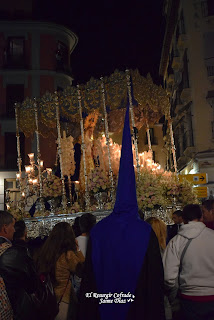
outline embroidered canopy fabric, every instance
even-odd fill
[[[27,136],[32,135],[36,130],[34,113],[35,103],[37,104],[39,120],[39,131],[44,137],[55,133],[56,123],[56,113],[55,115],[56,104],[59,104],[61,121],[62,119],[71,124],[79,123],[78,92],[78,88],[74,86],[69,86],[61,92],[47,93],[37,100],[26,98],[21,104],[17,104],[18,110],[19,128]],[[141,76],[138,70],[130,70],[134,98],[133,102],[136,127],[140,128],[147,123],[150,125],[158,122],[163,115],[169,116],[170,105],[169,99],[165,90],[160,86],[154,84],[150,75],[146,77]],[[126,106],[127,90],[127,73],[122,71],[115,70],[113,74],[108,77],[103,78],[105,91],[106,107],[109,117],[108,117],[110,130],[113,132],[119,128],[121,129],[120,125],[115,126],[115,117],[120,124],[124,118],[124,111]],[[103,111],[103,104],[101,88],[101,80],[92,78],[84,85],[79,86],[81,94],[81,100],[83,112],[83,118],[94,110],[98,110],[102,119]]]

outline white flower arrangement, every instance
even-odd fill
[[[148,210],[155,209],[159,207],[164,207],[171,206],[174,202],[184,206],[191,203],[198,203],[197,197],[191,184],[187,180],[179,181],[177,176],[174,173],[165,171],[153,171],[147,168],[142,168],[140,174],[139,180],[137,184],[137,195],[138,205],[140,209],[144,210]]]
[[[95,169],[91,171],[89,175],[88,186],[89,192],[93,194],[100,192],[106,192],[109,190],[110,186],[110,180],[107,173],[99,167],[95,167]]]

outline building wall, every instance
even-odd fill
[[[213,169],[214,143],[213,127],[214,115],[213,111],[214,103],[214,8],[208,11],[208,6],[211,1],[189,1],[181,0],[179,6],[175,9],[170,7],[174,1],[166,0],[167,24],[167,28],[173,30],[171,38],[165,39],[162,50],[162,57],[160,67],[160,73],[162,74],[164,83],[171,97],[171,110],[173,118],[173,126],[176,146],[178,147],[176,151],[179,171],[186,174],[192,171],[190,164],[197,167],[198,172],[209,172],[209,181],[214,181]],[[178,18],[176,21],[170,20],[170,11],[177,10],[173,15]],[[168,60],[165,59],[168,54]],[[166,30],[166,34],[170,32]]]
[[[187,1],[183,3],[184,14],[188,38],[189,69],[190,83],[193,105],[192,112],[193,128],[194,140],[197,152],[210,149],[214,147],[213,140],[211,139],[212,133],[211,122],[213,118],[213,111],[211,107],[208,103],[206,99],[207,93],[214,86],[210,84],[208,79],[204,56],[203,40],[204,34],[208,29],[208,25],[203,23],[203,18],[204,17],[200,16],[201,19],[198,22],[198,28],[196,25],[197,21],[195,17],[196,13],[200,14],[200,8],[197,10],[194,9],[193,1]],[[214,50],[213,55],[214,57]],[[213,30],[214,33],[214,27]]]
[[[56,41],[54,38],[54,36],[46,34],[41,34],[40,37],[40,69],[43,70],[55,70],[56,66],[56,54],[57,46]]]
[[[4,193],[4,180],[12,175],[15,179],[17,152],[14,142],[16,129],[15,116],[15,112],[9,116],[7,110],[8,98],[7,89],[8,85],[23,85],[23,97],[15,102],[22,102],[26,97],[37,98],[44,94],[46,91],[53,92],[59,87],[62,89],[72,84],[72,79],[69,60],[59,68],[57,69],[56,53],[59,41],[67,47],[69,57],[77,42],[77,36],[68,29],[62,26],[46,22],[39,22],[27,20],[15,20],[11,21],[0,21],[0,176],[0,209],[2,205]],[[53,167],[56,159],[56,143],[54,137],[45,138],[41,137],[40,146],[42,158],[46,167]],[[36,153],[36,141],[34,136],[24,138],[22,148],[26,149],[22,153],[23,165],[29,163],[28,153],[32,152]],[[12,148],[10,150],[14,159],[13,164],[14,168],[10,168],[4,169],[9,166],[6,162],[6,136],[12,139],[11,144]],[[15,41],[22,36],[24,45],[24,55],[20,54],[18,57],[17,53],[21,50],[15,43],[13,51],[9,45],[10,37]],[[26,4],[26,14],[30,16],[32,9],[32,5],[28,6],[32,1],[24,0],[20,0],[19,5]],[[10,7],[4,2],[5,5],[0,4],[0,12],[7,11]],[[14,17],[15,12],[8,12],[8,16]],[[12,0],[8,0],[7,4],[11,3]]]

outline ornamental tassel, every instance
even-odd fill
[[[86,160],[85,145],[84,130],[82,114],[82,103],[81,92],[79,86],[80,85],[77,85],[78,91],[78,103],[79,107],[80,123],[81,132],[82,142],[81,147],[83,155],[84,176],[85,180],[85,196],[86,210],[88,211],[90,207],[90,198],[88,188],[88,180],[86,164]]]
[[[64,213],[68,212],[67,211],[67,202],[65,186],[64,174],[64,170],[62,157],[61,142],[61,130],[60,125],[59,108],[58,97],[56,92],[55,91],[55,95],[56,113],[57,126],[58,138],[58,150],[60,165],[61,176],[62,186],[62,205]]]
[[[109,173],[111,185],[111,200],[113,205],[115,201],[115,190],[113,177],[113,173],[111,161],[110,144],[109,132],[108,121],[107,113],[106,108],[105,91],[104,83],[103,81],[103,77],[101,77],[101,86],[102,94],[103,106],[105,125],[105,129],[106,143],[108,152],[109,168]]]
[[[150,130],[150,129],[147,121],[146,124],[146,130],[148,143],[149,153],[150,151],[151,155],[153,154],[151,141]]]
[[[20,199],[23,199],[22,194],[22,168],[21,170],[22,161],[20,147],[20,137],[19,130],[18,107],[16,102],[15,104],[15,112],[16,126],[16,130],[17,148],[17,152],[18,158],[17,156],[18,173],[19,188],[20,192]]]
[[[133,132],[133,137],[134,141],[135,151],[137,166],[137,174],[139,179],[140,169],[139,156],[138,151],[137,138],[135,132],[136,129],[135,124],[133,108],[132,100],[131,87],[131,82],[130,77],[129,70],[126,70],[127,85],[129,101],[129,106],[131,117]]]
[[[168,118],[169,127],[170,131],[171,145],[171,149],[173,157],[174,169],[174,170],[177,175],[177,167],[176,154],[176,150],[174,140],[173,131],[172,124],[172,120],[170,116]]]
[[[36,102],[34,103],[34,107],[35,119],[36,129],[35,134],[36,132],[37,151],[37,161],[38,171],[39,189],[39,197],[41,198],[43,195],[42,176],[41,178],[41,161],[40,144],[39,136],[38,119],[38,111]]]

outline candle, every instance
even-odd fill
[[[79,188],[79,181],[75,181],[75,188],[78,192]]]
[[[40,162],[40,167],[44,167],[43,166],[44,163],[42,159]]]
[[[16,177],[18,181],[20,178],[20,173],[16,173]]]
[[[25,197],[25,193],[23,191],[22,193],[22,197],[24,198]]]
[[[46,168],[48,174],[51,175],[52,171],[52,169],[50,168]]]
[[[36,185],[38,181],[36,180],[38,179],[33,179],[32,181],[33,185]]]
[[[26,173],[30,173],[32,169],[32,167],[30,166],[25,166],[25,169]]]
[[[34,153],[30,153],[29,155],[28,153],[28,156],[30,160],[30,162],[34,162]]]

